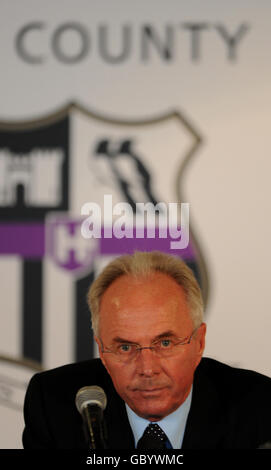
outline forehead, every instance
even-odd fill
[[[113,333],[127,333],[136,335],[142,332],[149,333],[153,336],[161,334],[163,329],[167,330],[175,328],[177,334],[182,334],[182,330],[186,327],[192,325],[184,289],[176,281],[166,274],[156,272],[147,277],[138,279],[128,275],[124,275],[114,281],[103,294],[100,305],[100,324],[101,332],[109,331]]]

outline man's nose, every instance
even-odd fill
[[[161,366],[160,365],[160,360],[156,355],[151,348],[142,348],[139,352],[138,350],[138,355],[136,359],[136,363],[137,371],[140,375],[151,376],[160,373]]]

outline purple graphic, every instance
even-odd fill
[[[18,255],[24,258],[42,258],[45,253],[45,232],[43,223],[6,223],[0,225],[0,254],[5,255]]]
[[[17,255],[26,258],[41,258],[45,255],[49,256],[55,261],[58,266],[68,270],[75,270],[91,266],[93,260],[98,254],[105,255],[117,255],[124,252],[131,253],[136,250],[145,251],[151,251],[158,250],[179,256],[185,260],[192,260],[196,257],[191,241],[187,248],[182,250],[174,250],[170,249],[170,241],[172,241],[169,235],[165,238],[159,238],[159,234],[158,227],[155,231],[155,238],[147,238],[147,229],[145,229],[144,238],[136,238],[136,231],[134,227],[132,238],[117,238],[112,232],[112,238],[104,238],[104,229],[101,230],[101,239],[83,239],[80,231],[82,219],[72,220],[67,216],[58,216],[50,219],[45,224],[41,223],[19,223],[1,224],[0,229],[0,254],[5,255]]]

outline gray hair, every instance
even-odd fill
[[[198,283],[192,271],[181,258],[170,255],[157,251],[151,252],[136,252],[131,255],[123,255],[116,258],[107,265],[92,284],[87,295],[87,300],[89,308],[91,312],[92,326],[95,335],[98,336],[99,326],[99,312],[101,297],[109,286],[118,278],[123,275],[129,275],[138,278],[145,278],[157,271],[165,274],[169,276],[179,284],[185,291],[187,303],[189,307],[189,312],[195,328],[196,328],[203,322],[203,301],[201,291]]]

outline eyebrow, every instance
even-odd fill
[[[153,342],[165,337],[177,337],[175,333],[171,330],[168,330],[156,336],[152,341]],[[128,340],[117,336],[118,337],[113,338],[112,342],[115,343],[135,344],[138,344],[133,341]]]
[[[171,330],[167,330],[169,331],[166,331],[162,333],[154,338],[154,342],[157,338],[158,339],[165,337],[177,337],[177,335]]]
[[[131,344],[135,344],[134,342],[120,337],[116,337],[114,338],[113,338],[112,342],[115,343],[120,343]]]

